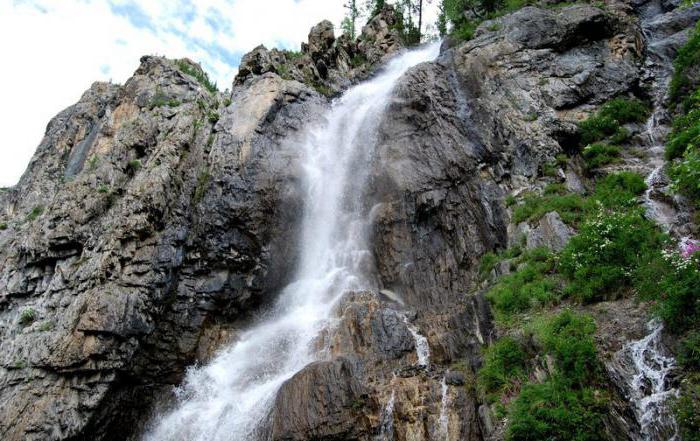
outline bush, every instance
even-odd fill
[[[539,326],[537,330],[537,339],[545,351],[553,356],[556,362],[558,380],[573,387],[583,387],[597,379],[599,371],[599,365],[596,354],[596,349],[593,337],[596,327],[593,318],[587,315],[579,315],[569,310],[565,310]]]
[[[612,136],[613,142],[624,142],[629,136],[629,132],[620,126],[624,124],[636,122],[644,122],[647,118],[650,111],[648,106],[636,99],[629,99],[620,97],[609,101],[600,108],[596,114],[588,118],[579,124],[579,129],[582,144],[586,145],[600,141]]]
[[[683,382],[680,395],[675,401],[674,405],[674,409],[681,439],[685,441],[700,441],[700,380],[695,376]]]
[[[684,113],[675,117],[673,121],[673,128],[671,133],[668,138],[665,155],[667,160],[670,160],[682,157],[684,152],[691,147],[696,149],[700,148],[700,89],[698,89],[686,100],[687,108]]]
[[[19,320],[19,324],[23,326],[27,326],[35,321],[37,317],[37,313],[34,309],[30,307],[25,309],[21,312]]]
[[[694,330],[680,342],[678,351],[677,352],[677,359],[679,364],[685,369],[690,370],[700,371],[700,330]]]
[[[614,294],[631,283],[631,271],[636,269],[641,259],[658,249],[662,243],[662,236],[657,230],[653,223],[645,219],[640,210],[634,210],[611,213],[602,210],[584,222],[578,234],[572,238],[562,252],[560,260],[560,270],[570,281],[564,292],[583,302],[590,302],[603,299],[608,294]]]
[[[487,398],[492,402],[494,401],[511,386],[517,386],[517,383],[527,379],[527,371],[528,355],[521,344],[511,337],[503,337],[487,348],[484,354],[484,363],[478,373],[477,382],[481,390],[487,394]]]
[[[700,304],[698,300],[700,295],[700,257],[697,252],[693,257],[685,258],[674,252],[656,252],[648,256],[634,273],[635,287],[642,299],[655,301],[654,311],[663,320],[670,331],[678,333],[697,327],[700,320]]]
[[[174,61],[180,71],[195,78],[210,94],[214,94],[218,91],[217,86],[215,82],[211,82],[207,73],[200,68],[193,65],[187,60],[182,59]]]
[[[541,384],[529,384],[523,387],[519,396],[512,404],[509,414],[509,421],[506,431],[505,440],[510,441],[537,441],[541,440],[574,441],[596,441],[606,439],[603,424],[603,418],[607,410],[604,402],[596,398],[593,390],[589,388],[578,390],[571,390],[553,379]]]
[[[0,222],[0,231],[3,231],[7,229],[8,228],[8,224],[4,222]]]
[[[611,163],[618,161],[620,156],[621,151],[619,147],[600,143],[595,143],[586,146],[583,150],[582,153],[587,169],[592,170]]]
[[[530,196],[524,198],[522,203],[515,207],[513,213],[513,222],[518,223],[525,221],[536,221],[549,212],[556,211],[561,217],[563,221],[569,224],[575,224],[579,222],[586,208],[586,202],[584,198],[577,194],[570,193],[562,195]]]
[[[636,205],[637,201],[636,198],[646,190],[647,186],[642,176],[633,172],[618,172],[606,176],[601,180],[596,183],[595,191],[593,196],[595,200],[603,204],[604,207],[609,208],[630,207]]]
[[[523,259],[524,263],[523,267],[516,272],[502,277],[498,283],[485,294],[493,306],[499,320],[506,320],[514,314],[526,311],[534,307],[551,304],[559,300],[559,283],[552,275],[554,267],[554,259],[549,251],[539,250],[542,252],[529,254]]]
[[[128,162],[127,167],[130,172],[134,173],[141,169],[142,165],[141,161],[137,159],[136,160],[132,160]]]
[[[698,22],[694,31],[685,45],[679,49],[674,62],[674,73],[670,85],[670,96],[677,101],[683,94],[688,93],[697,85],[698,78],[692,79],[688,71],[700,65],[700,22]]]
[[[27,221],[33,221],[40,217],[43,213],[44,211],[44,207],[39,205],[34,207],[27,216]]]
[[[674,190],[687,196],[696,204],[700,203],[700,146],[687,149],[683,155],[682,160],[672,165],[669,170],[669,175],[672,180],[672,186]]]

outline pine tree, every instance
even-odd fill
[[[349,0],[344,6],[348,11],[346,15],[341,23],[341,28],[345,34],[349,36],[354,40],[356,37],[356,21],[359,15],[359,11],[356,0]]]

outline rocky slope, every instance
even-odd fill
[[[217,348],[234,338],[289,280],[297,259],[297,229],[302,210],[298,153],[294,147],[306,125],[323,117],[328,99],[368,75],[401,45],[388,9],[370,22],[357,42],[335,37],[327,21],[314,28],[300,55],[259,47],[245,57],[229,97],[206,89],[196,64],[145,56],[134,76],[123,85],[96,83],[75,104],[55,117],[19,185],[0,194],[0,271],[0,433],[7,440],[137,439],[154,411],[166,406],[187,365],[207,360]],[[560,181],[574,191],[583,191],[587,179],[576,164],[547,177],[544,167],[577,143],[577,121],[617,95],[653,96],[655,85],[644,83],[654,54],[641,22],[653,17],[655,50],[674,52],[700,15],[700,6],[679,10],[667,3],[613,2],[602,8],[585,4],[552,8],[528,7],[481,25],[471,42],[447,42],[438,61],[413,68],[399,84],[381,125],[367,204],[375,217],[372,240],[382,293],[358,292],[346,297],[338,308],[339,326],[329,338],[332,358],[309,365],[281,387],[271,415],[268,436],[273,440],[342,439],[478,440],[500,437],[497,420],[475,395],[473,374],[481,363],[481,349],[496,336],[488,306],[479,291],[478,262],[485,252],[508,247],[526,231],[529,243],[560,247],[571,233],[553,213],[532,225],[514,225],[505,194],[539,190],[547,183]],[[610,434],[634,439],[624,402],[618,419],[607,422]],[[428,340],[430,355],[428,366],[420,365],[411,321]],[[600,335],[603,340],[617,338],[614,330]],[[403,298],[404,308],[392,300],[395,294]],[[388,403],[392,403],[390,422],[385,416]]]

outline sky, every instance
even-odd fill
[[[271,47],[299,50],[311,27],[325,18],[336,24],[336,35],[344,13],[343,0],[0,0],[0,33],[2,65],[0,72],[0,186],[13,186],[24,171],[43,135],[50,118],[77,101],[94,81],[111,81],[122,85],[137,69],[141,55],[154,54],[175,58],[188,57],[200,63],[222,90],[229,87],[236,73],[242,55],[261,43]],[[432,8],[426,22],[434,20]]]

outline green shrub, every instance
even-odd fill
[[[679,434],[684,441],[700,441],[700,380],[696,375],[684,381],[682,385],[680,395],[674,402],[674,409],[676,418],[679,428]]]
[[[523,387],[520,394],[512,404],[509,415],[505,439],[509,441],[533,441],[546,440],[569,441],[597,441],[606,439],[603,423],[603,419],[607,410],[604,402],[596,398],[595,393],[592,389],[586,388],[579,390],[572,390],[554,380],[550,380],[540,384],[529,384]]]
[[[597,379],[600,368],[596,353],[596,348],[593,338],[596,327],[592,317],[575,313],[567,309],[540,325],[537,330],[537,339],[545,351],[553,356],[556,362],[557,376],[562,377],[558,380],[574,387],[582,387]]]
[[[197,178],[197,182],[194,195],[194,202],[199,203],[203,198],[205,194],[211,180],[211,175],[208,169],[203,169],[199,174]]]
[[[674,252],[658,252],[648,253],[634,273],[634,286],[642,299],[655,301],[654,311],[664,322],[670,331],[678,333],[697,327],[700,322],[700,303],[698,299],[700,291],[700,257],[697,252],[693,258],[685,258]]]
[[[40,217],[43,213],[44,211],[44,207],[40,205],[34,207],[27,216],[27,221],[33,221]]]
[[[687,149],[684,153],[683,158],[678,162],[673,164],[669,170],[669,175],[672,181],[672,186],[674,190],[687,196],[696,204],[700,203],[700,147],[695,147]]]
[[[25,309],[21,312],[19,320],[19,324],[23,326],[27,326],[34,322],[35,321],[37,317],[37,313],[36,312],[33,308],[30,307]]]
[[[601,141],[608,137],[612,137],[613,142],[624,142],[629,136],[629,132],[620,126],[624,124],[636,122],[638,123],[646,120],[650,111],[648,106],[636,99],[629,99],[620,97],[609,101],[600,108],[596,113],[579,124],[579,129],[582,144],[585,145]]]
[[[225,98],[223,103],[224,107],[229,107],[232,103],[232,99],[230,97],[226,97],[228,98]]]
[[[195,78],[209,93],[213,95],[218,91],[216,83],[210,81],[208,74],[198,67],[193,66],[192,64],[182,58],[181,60],[176,60],[175,63],[179,70],[186,74],[191,76]]]
[[[625,142],[630,138],[631,134],[628,129],[624,127],[620,127],[611,135],[610,140],[613,144],[621,144]]]
[[[214,124],[219,121],[220,116],[219,116],[218,112],[214,111],[210,111],[207,113],[207,117],[208,121],[212,124]]]
[[[668,138],[665,155],[667,160],[671,160],[676,158],[680,158],[687,149],[691,148],[700,149],[700,89],[698,89],[686,100],[687,108],[685,112],[675,117],[672,124],[673,128],[671,133]]]
[[[606,176],[601,180],[597,182],[593,196],[594,199],[602,203],[604,207],[611,208],[630,207],[636,205],[637,201],[636,198],[646,190],[647,186],[642,176],[633,172],[618,172]]]
[[[612,135],[619,129],[619,124],[613,119],[608,117],[598,116],[597,115],[588,118],[579,124],[579,129],[581,136],[581,141],[584,146],[604,139],[608,136]]]
[[[517,199],[512,194],[508,194],[505,199],[505,203],[506,207],[510,207],[514,205],[517,201]]]
[[[635,269],[642,258],[659,249],[662,243],[662,236],[657,230],[654,224],[644,218],[640,210],[620,211],[611,213],[601,210],[583,223],[578,234],[572,238],[561,253],[559,269],[570,281],[564,292],[583,302],[591,302],[606,298],[608,294],[615,294],[631,283],[631,271]]]
[[[609,101],[599,110],[598,115],[612,119],[620,125],[630,123],[642,123],[648,118],[650,111],[649,107],[637,99],[630,99],[618,97]]]
[[[700,330],[696,329],[680,341],[679,348],[677,352],[677,360],[680,365],[687,370],[700,371]]]
[[[522,345],[517,341],[510,337],[503,337],[488,347],[485,351],[483,365],[479,371],[477,380],[479,388],[486,394],[491,402],[495,401],[499,396],[515,383],[521,382],[527,379],[527,371],[528,355]]]
[[[98,186],[97,191],[100,193],[108,193],[109,191],[109,186],[105,184],[102,184]]]
[[[141,169],[142,165],[141,161],[137,159],[128,162],[127,167],[127,168],[130,172],[135,173]]]
[[[487,292],[486,297],[491,303],[499,320],[506,321],[515,314],[527,311],[532,308],[555,303],[560,297],[559,283],[552,275],[554,267],[554,259],[550,252],[545,251],[537,255],[529,255],[523,259],[524,264],[517,272],[502,277],[497,284]]]
[[[699,21],[686,44],[679,49],[674,62],[674,73],[670,85],[670,94],[673,99],[677,100],[685,93],[689,93],[697,84],[698,78],[693,79],[689,75],[689,70],[696,68],[700,63],[700,23]]]
[[[0,231],[2,231],[7,230],[8,226],[8,224],[4,222],[1,222],[0,225]]]
[[[530,196],[524,198],[522,202],[513,209],[513,222],[518,223],[525,221],[537,221],[547,213],[554,211],[560,214],[563,221],[569,224],[575,224],[579,222],[586,207],[586,202],[584,198],[577,194],[570,193],[562,195]]]
[[[544,195],[564,195],[568,193],[568,191],[565,185],[561,183],[551,183],[546,185],[543,191]]]
[[[583,150],[582,153],[587,169],[592,170],[611,163],[618,161],[621,153],[620,147],[600,143],[588,144]]]
[[[555,158],[556,162],[559,167],[566,168],[567,164],[568,164],[569,158],[567,155],[562,153],[563,154],[557,154]]]

